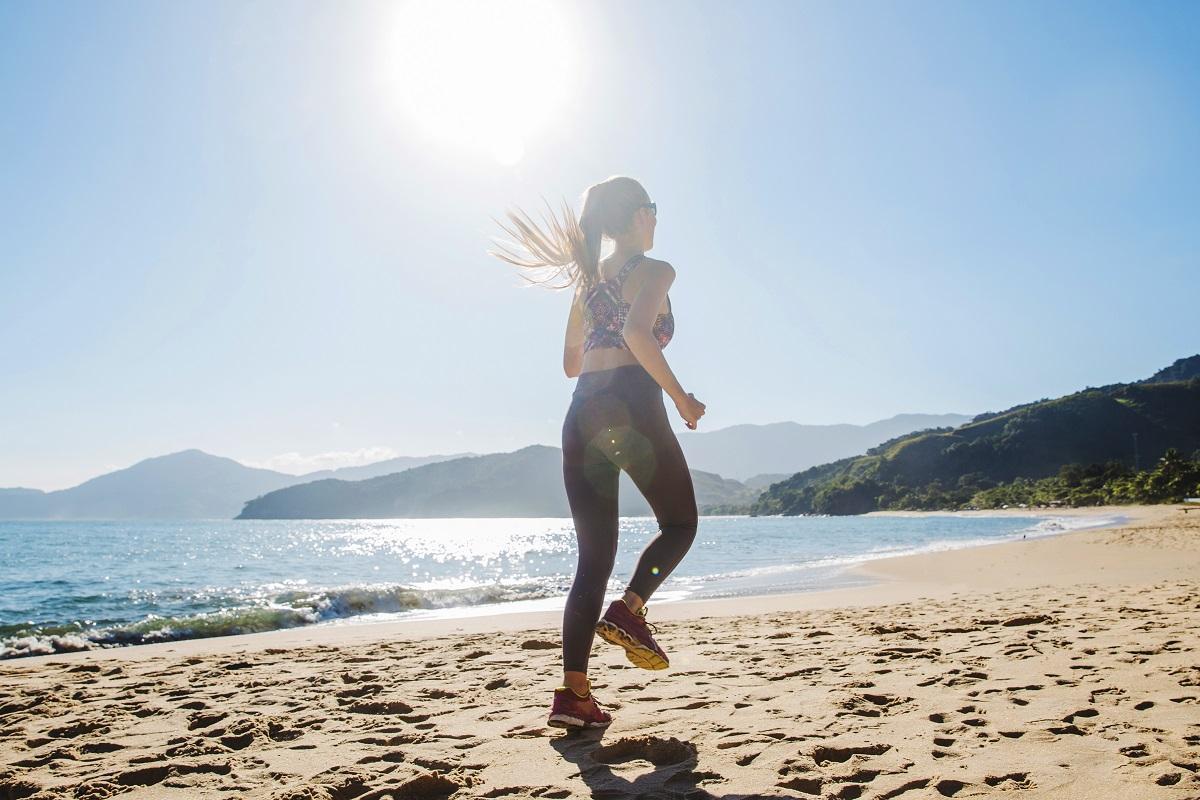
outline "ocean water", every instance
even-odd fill
[[[575,534],[570,518],[498,519],[112,521],[46,521],[0,522],[0,658],[272,630],[291,627],[469,615],[513,610],[562,608],[576,568]],[[1112,520],[1042,517],[946,517],[702,517],[692,550],[649,601],[655,604],[680,600],[836,588],[865,582],[846,573],[848,565],[888,556],[979,545],[1028,536],[1048,535]],[[643,547],[658,530],[652,517],[621,517],[619,554],[608,588],[611,596],[619,596]]]

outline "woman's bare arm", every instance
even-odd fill
[[[568,378],[574,378],[580,375],[582,371],[584,339],[585,335],[581,302],[581,285],[578,285],[572,302],[566,330],[564,349],[563,368]]]
[[[638,269],[642,276],[642,284],[629,310],[623,330],[624,339],[630,350],[642,365],[677,404],[687,395],[668,364],[653,334],[653,326],[660,308],[675,277],[675,271],[669,263],[657,260],[647,260]]]

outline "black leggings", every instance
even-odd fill
[[[669,423],[661,388],[640,363],[580,374],[562,430],[563,474],[578,543],[578,562],[575,578],[566,602],[563,624],[563,670],[586,672],[596,623],[601,615],[606,586],[614,566],[618,542],[618,484],[620,470],[625,470],[653,509],[660,531],[643,551],[627,588],[646,601],[688,552],[697,531],[698,514],[692,481],[681,447]]]

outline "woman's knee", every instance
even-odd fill
[[[698,516],[694,514],[687,514],[672,518],[668,521],[659,521],[659,527],[662,532],[678,539],[685,539],[689,542],[694,539],[698,528]]]

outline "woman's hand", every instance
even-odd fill
[[[696,429],[698,421],[705,413],[705,404],[697,400],[692,393],[688,393],[684,398],[676,401],[676,407],[688,428],[694,430]]]

